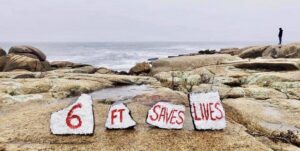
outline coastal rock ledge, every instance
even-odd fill
[[[300,58],[296,56],[299,50],[298,44],[288,44],[280,48],[276,46],[276,53],[268,53],[271,46],[263,47],[234,48],[237,52],[226,49],[225,54],[218,54],[183,56],[153,60],[151,64],[141,63],[132,68],[131,75],[120,75],[121,73],[105,68],[98,68],[88,65],[63,61],[49,63],[43,55],[42,51],[28,47],[10,51],[7,55],[0,56],[0,69],[7,72],[0,72],[0,150],[121,150],[249,150],[253,151],[260,150],[265,151],[278,150],[295,151],[300,149]],[[92,95],[95,121],[95,134],[91,136],[76,136],[72,135],[62,136],[52,135],[49,130],[49,118],[52,112],[58,111],[72,104],[83,92]],[[208,92],[211,91],[218,91],[226,114],[226,129],[219,131],[195,131],[190,113],[189,103],[187,94],[191,92]],[[185,106],[185,121],[182,130],[164,130],[152,127],[144,123],[147,112],[153,105],[163,100],[168,102]],[[110,106],[118,101],[122,101],[131,110],[131,115],[137,124],[134,129],[122,131],[107,131],[104,126]]]

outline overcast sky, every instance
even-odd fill
[[[82,42],[91,41],[277,41],[278,27],[284,27],[284,41],[300,41],[300,0],[0,0],[0,42],[9,41],[15,42],[50,41],[84,41]]]

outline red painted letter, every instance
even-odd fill
[[[117,109],[113,109],[115,110],[112,110],[111,115],[111,124],[114,124],[114,119],[118,116],[114,114],[116,113],[114,112],[117,112]]]
[[[157,120],[158,116],[158,112],[157,114],[156,109],[157,107],[160,108],[160,105],[156,105],[153,109],[154,114],[155,112],[156,117],[154,119],[152,115],[150,115],[150,119],[153,121]]]
[[[194,103],[193,102],[194,115],[195,120],[200,120],[202,119],[197,116],[196,107]]]
[[[215,117],[219,120],[223,118],[223,114],[222,110],[221,110],[217,107],[220,105],[218,101],[215,105],[215,108],[219,111],[221,116],[219,117]]]
[[[180,119],[180,121],[177,120],[176,123],[178,124],[182,124],[183,122],[184,116],[184,112],[183,111],[180,111],[179,110],[178,115]]]

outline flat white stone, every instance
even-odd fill
[[[207,93],[193,93],[189,94],[190,107],[191,111],[191,115],[193,120],[194,126],[196,130],[217,130],[226,128],[225,112],[221,103],[219,93],[217,92],[209,92]]]
[[[160,128],[167,129],[182,129],[185,117],[185,106],[183,105],[175,105],[170,103],[164,102],[157,102],[148,112],[148,113],[146,121],[149,124]]]
[[[136,123],[133,119],[130,113],[130,112],[129,108],[123,103],[121,102],[117,102],[112,105],[111,106],[108,113],[107,119],[105,125],[106,128],[109,129],[122,129],[133,128],[136,124]]]
[[[92,104],[92,100],[91,96],[86,94],[82,94],[77,100],[75,103],[64,109],[56,112],[52,113],[50,121],[50,129],[52,134],[56,134],[60,135],[67,134],[79,134],[88,135],[93,134],[94,128],[94,118]]]

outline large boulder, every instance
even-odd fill
[[[282,45],[276,45],[264,46],[260,46],[248,47],[240,49],[238,56],[242,58],[255,58],[259,57],[268,58],[299,58],[300,56],[300,43],[290,43],[292,44]]]
[[[46,71],[50,69],[50,65],[49,62],[45,61],[41,61],[37,59],[21,55],[13,54],[8,54],[6,60],[7,58],[3,71],[12,71],[18,69],[22,69],[30,71]]]
[[[46,55],[40,50],[36,48],[31,46],[22,45],[20,46],[14,46],[9,49],[9,54],[16,54],[23,55],[28,57],[35,58],[39,59],[41,61],[45,61],[46,59]]]
[[[0,57],[3,56],[7,55],[6,54],[6,51],[4,49],[0,48]]]
[[[262,57],[263,52],[270,46],[256,46],[254,47],[248,47],[243,50],[238,56],[242,58],[253,58]]]
[[[142,63],[138,63],[133,67],[130,69],[129,74],[139,75],[140,74],[145,73],[149,73],[151,70],[151,65],[148,63],[144,62]]]
[[[291,43],[293,44],[289,44],[278,48],[276,49],[278,50],[276,56],[278,58],[300,58],[300,43]]]
[[[0,71],[2,71],[6,63],[6,61],[7,57],[5,56],[0,56]]]

